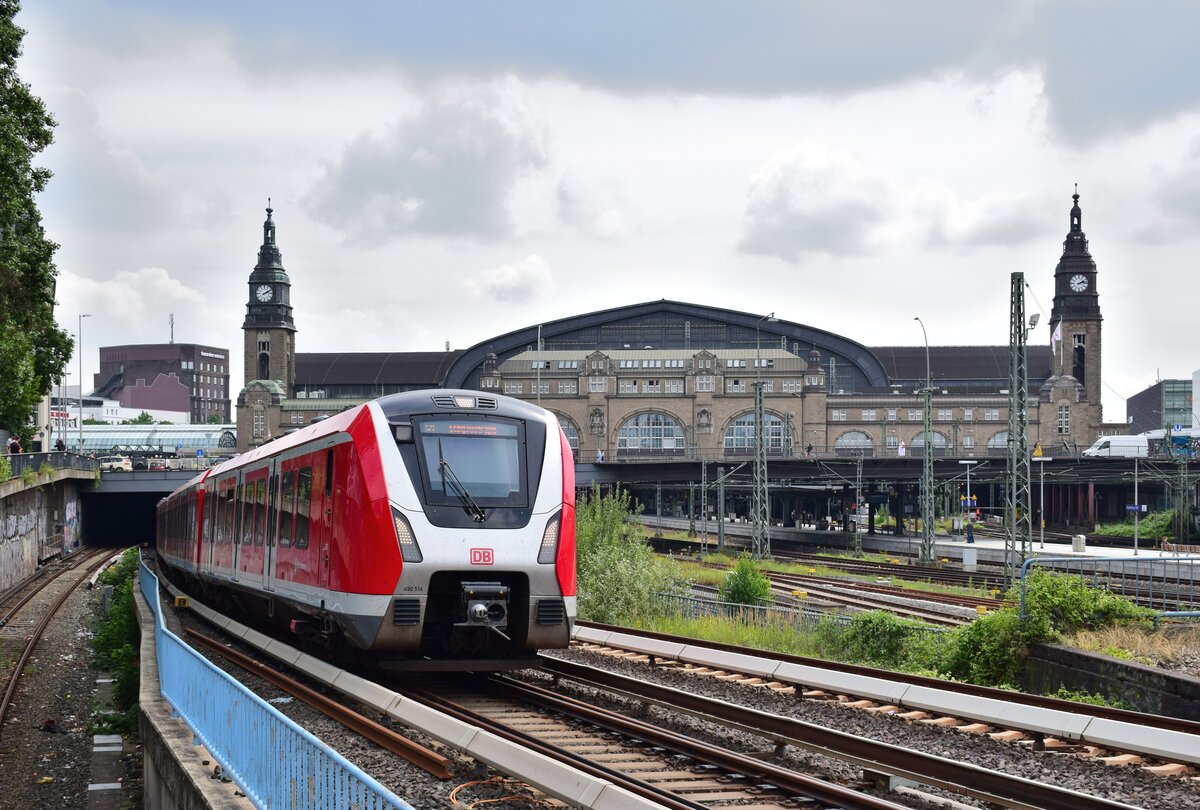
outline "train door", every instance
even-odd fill
[[[278,471],[281,463],[277,460],[273,460],[268,470],[268,475],[265,481],[267,487],[263,552],[262,584],[265,590],[274,590],[274,570],[276,563],[276,556],[275,552],[278,533],[280,476]]]
[[[310,521],[310,536],[308,540],[316,554],[317,587],[330,587],[331,558],[334,552],[334,464],[335,448],[327,448],[315,461],[312,481],[308,493]]]
[[[236,487],[236,494],[234,506],[234,530],[230,540],[231,545],[230,564],[230,576],[234,582],[240,581],[239,571],[241,570],[242,544],[243,531],[248,524],[247,511],[253,509],[247,494],[243,473],[239,471]]]

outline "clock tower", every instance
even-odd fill
[[[1097,287],[1097,266],[1088,249],[1088,241],[1082,229],[1082,217],[1077,187],[1070,213],[1070,228],[1065,240],[1062,254],[1055,271],[1055,289],[1049,323],[1054,373],[1058,376],[1070,375],[1083,386],[1089,404],[1099,409],[1101,401],[1101,317]]]
[[[295,375],[295,352],[294,337],[297,330],[293,320],[290,302],[290,280],[282,264],[281,253],[276,243],[276,231],[272,216],[273,210],[268,203],[266,220],[263,225],[263,243],[259,250],[257,263],[249,277],[247,311],[244,323],[244,379],[247,385],[253,381],[277,381],[288,398],[293,395]]]

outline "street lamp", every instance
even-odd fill
[[[1031,460],[1038,463],[1039,469],[1039,510],[1040,535],[1039,546],[1041,550],[1044,550],[1044,530],[1045,526],[1044,509],[1044,462],[1053,461],[1053,458],[1042,456],[1033,456]],[[1135,525],[1135,556],[1137,552],[1136,533],[1136,522]],[[1136,477],[1135,479],[1135,500],[1136,498]]]
[[[767,481],[764,400],[761,376],[761,325],[764,321],[776,322],[775,312],[772,312],[757,319],[755,326],[756,343],[754,395],[754,463],[753,468],[754,480],[753,503],[753,552],[756,557],[768,557],[770,553],[769,524],[769,497]]]
[[[972,504],[970,478],[972,465],[979,463],[975,460],[960,460],[958,464],[966,465],[966,495],[965,506],[968,512],[971,508]],[[973,535],[968,535],[968,543],[974,543]],[[970,520],[968,515],[965,519]]]
[[[928,341],[926,329],[920,317],[913,317],[921,326],[924,338],[927,375],[923,401],[924,410],[923,461],[921,495],[922,517],[922,539],[919,560],[926,563],[932,562],[934,558],[933,527],[933,476],[931,446],[931,401],[932,391]]]
[[[79,317],[77,348],[79,356],[79,405],[78,409],[79,415],[78,433],[79,439],[79,453],[83,455],[83,387],[84,389],[83,377],[82,320],[87,317],[91,317],[91,314],[85,313],[81,313]]]

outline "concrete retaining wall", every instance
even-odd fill
[[[48,475],[40,475],[36,483],[28,485],[17,479],[0,484],[0,592],[34,574],[40,561],[55,554],[71,553],[81,547],[82,531],[79,489],[80,483],[75,479],[77,471],[57,471]]]
[[[1136,710],[1200,721],[1200,679],[1177,675],[1137,663],[1055,645],[1038,645],[1033,648],[1025,670],[1024,689],[1034,693],[1054,692],[1061,687],[1074,691],[1085,691],[1119,701]]]

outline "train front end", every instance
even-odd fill
[[[574,467],[571,451],[555,417],[540,407],[516,399],[464,390],[440,390],[395,395],[377,400],[381,448],[392,518],[402,559],[401,575],[374,648],[404,653],[385,664],[408,669],[439,662],[453,668],[505,668],[528,660],[539,649],[567,647],[576,613]]]

